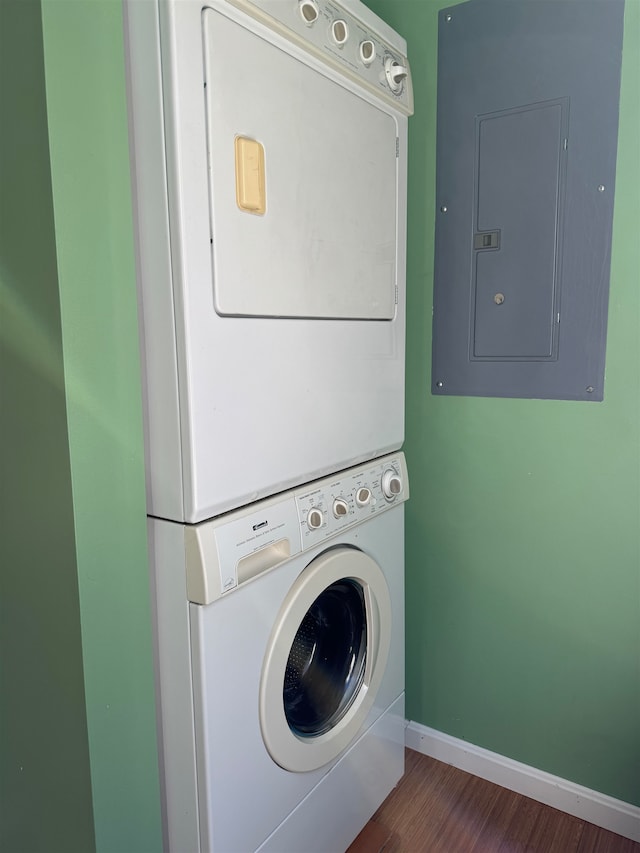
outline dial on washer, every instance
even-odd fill
[[[342,498],[336,498],[333,503],[333,513],[334,517],[339,519],[347,516],[349,509],[347,502]]]
[[[322,511],[315,507],[312,507],[309,511],[307,515],[307,524],[310,529],[315,530],[321,527],[323,522],[323,516]]]
[[[369,488],[365,487],[360,487],[356,493],[356,502],[357,506],[362,507],[366,506],[370,502],[371,498],[371,492]]]
[[[383,473],[381,484],[383,493],[388,500],[392,500],[400,494],[403,486],[401,477],[396,472],[394,469],[390,468]]]

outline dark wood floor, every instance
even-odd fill
[[[346,853],[473,853],[632,853],[640,853],[639,844],[411,750],[406,751],[406,774]]]

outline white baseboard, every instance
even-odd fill
[[[431,757],[586,821],[633,840],[640,841],[640,807],[616,799],[482,748],[414,722],[409,721],[406,733],[406,746]]]

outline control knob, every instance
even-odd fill
[[[347,502],[342,498],[336,498],[333,503],[333,514],[335,518],[340,519],[346,517],[348,514],[349,508]]]
[[[401,477],[396,472],[394,469],[390,468],[383,472],[381,484],[384,496],[389,500],[393,500],[401,493],[403,486]]]
[[[313,506],[309,511],[307,515],[307,524],[310,529],[315,530],[321,527],[323,522],[323,514],[321,510]]]
[[[398,94],[402,91],[403,81],[408,75],[408,68],[396,60],[392,57],[387,57],[384,67],[387,82],[392,92]]]
[[[356,503],[358,507],[363,507],[370,503],[371,497],[371,492],[369,488],[365,487],[360,487],[356,493]]]

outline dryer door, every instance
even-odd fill
[[[245,27],[208,7],[203,14],[205,51],[207,123],[215,306],[220,315],[284,318],[391,320],[395,317],[397,202],[398,191],[397,128],[396,118],[308,65],[292,44],[290,54],[267,39],[274,34],[253,32],[250,20]]]
[[[387,663],[391,632],[391,604],[386,580],[377,562],[355,548],[337,547],[321,554],[300,574],[285,600],[272,631],[264,660],[260,690],[260,720],[263,739],[272,759],[284,769],[300,772],[318,768],[336,758],[357,735],[373,703]]]

